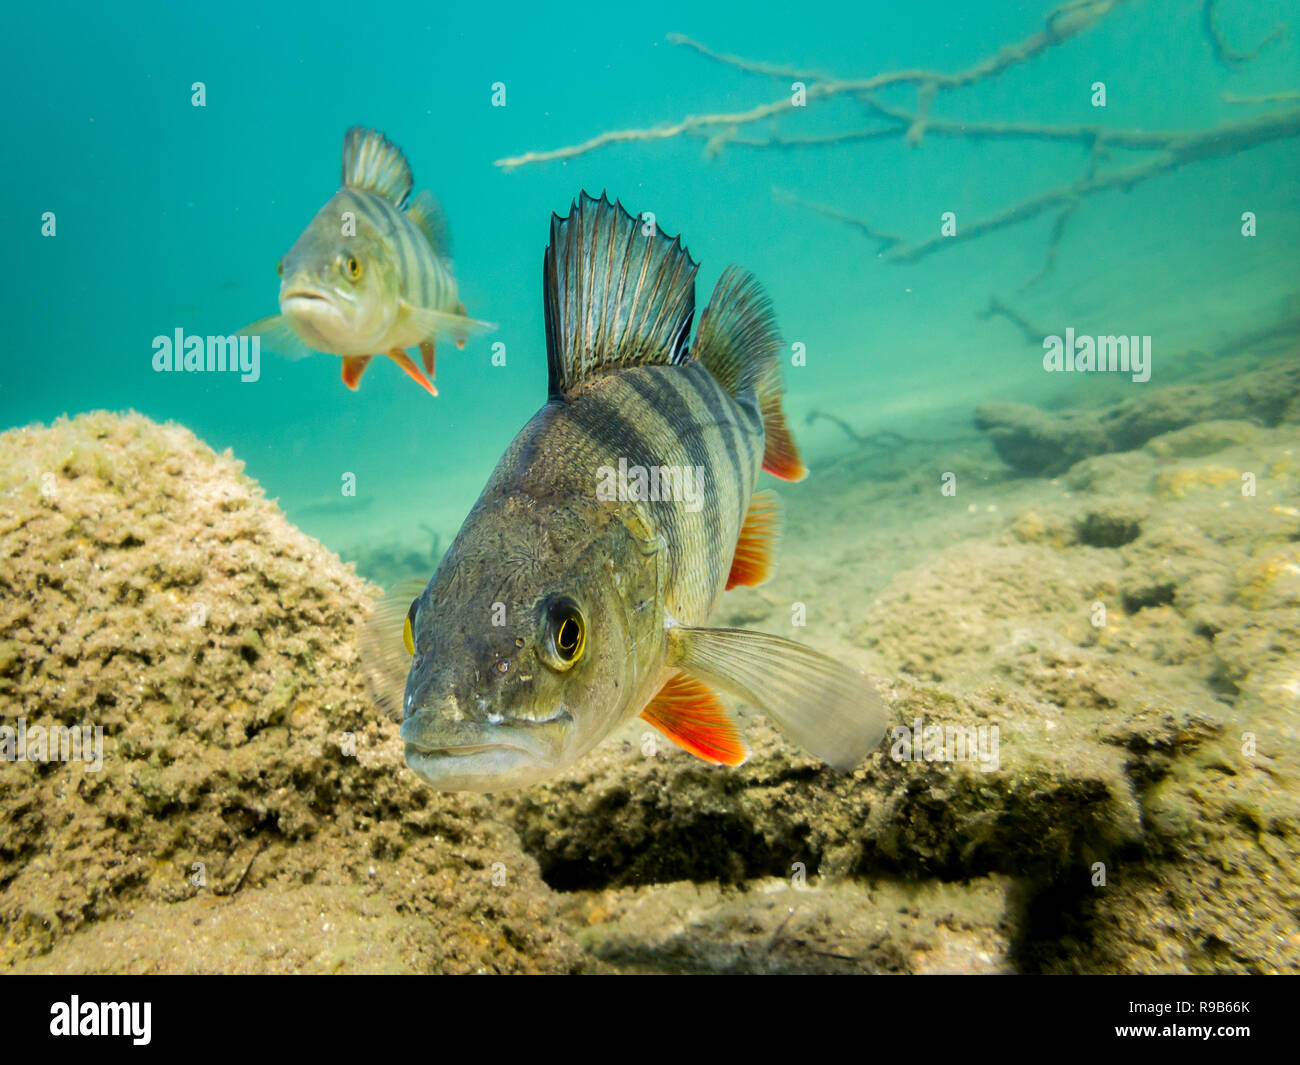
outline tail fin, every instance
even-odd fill
[[[716,285],[708,307],[703,314],[693,352],[730,394],[737,397],[752,389],[757,394],[763,420],[766,442],[762,469],[784,480],[799,481],[807,475],[783,412],[781,399],[784,390],[780,371],[779,352],[782,345],[770,301],[754,275],[733,265],[726,268]]]

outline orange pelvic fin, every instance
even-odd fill
[[[756,586],[766,581],[772,575],[773,559],[780,529],[779,503],[775,494],[769,491],[760,491],[752,497],[736,546],[726,586],[728,591],[739,585]]]
[[[373,357],[371,354],[361,356],[344,356],[342,360],[342,380],[349,389],[355,391],[359,388],[360,380],[367,366]]]
[[[798,481],[807,476],[807,469],[802,463],[798,449],[786,421],[781,401],[781,391],[774,389],[766,393],[760,388],[761,408],[766,442],[762,465],[763,470],[783,480]]]
[[[463,318],[467,318],[468,314],[463,301],[458,301],[456,308],[456,313]],[[466,345],[466,338],[462,336],[456,339],[455,343],[458,349],[463,350]]]
[[[388,356],[394,360],[406,373],[416,381],[432,395],[437,397],[438,393],[434,386],[419,369],[405,351],[399,348],[394,348],[388,352]]]
[[[425,372],[431,380],[435,375],[435,359],[436,355],[435,346],[435,341],[432,339],[426,339],[420,343],[419,347]]]
[[[676,744],[694,755],[713,764],[738,765],[746,761],[749,751],[741,735],[711,689],[683,673],[678,673],[668,681],[639,716],[662,732]]]

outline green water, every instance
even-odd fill
[[[723,53],[849,78],[908,67],[959,71],[1040,30],[1050,3],[973,5],[927,0],[898,9],[840,2],[801,16],[784,4],[611,6],[583,18],[508,2],[486,17],[463,8],[393,7],[376,18],[343,4],[296,8],[55,5],[11,15],[2,77],[9,100],[3,191],[13,236],[3,301],[9,337],[0,427],[98,408],[127,409],[183,423],[219,450],[229,446],[295,521],[350,558],[383,543],[420,550],[452,536],[506,442],[543,400],[545,379],[540,270],[551,212],[563,212],[580,189],[603,190],[682,237],[700,263],[699,305],[726,263],[742,263],[767,285],[789,344],[803,344],[807,365],[787,367],[789,415],[813,468],[848,442],[829,421],[804,426],[807,410],[831,410],[857,428],[962,440],[975,403],[1009,397],[1079,405],[1125,392],[1115,381],[1045,375],[1038,352],[1007,319],[978,316],[995,294],[1041,330],[1152,335],[1154,360],[1150,388],[1179,378],[1183,352],[1206,349],[1285,315],[1300,276],[1295,182],[1300,146],[1289,138],[1085,200],[1068,225],[1053,270],[1022,291],[1043,264],[1056,211],[903,266],[879,258],[876,242],[781,195],[823,204],[916,242],[937,235],[945,211],[961,228],[1082,175],[1087,151],[1077,143],[928,136],[918,148],[892,138],[776,151],[732,145],[711,158],[702,139],[680,137],[612,145],[570,159],[507,170],[496,159],[583,142],[605,130],[652,127],[691,114],[741,111],[789,96],[793,78],[742,71],[667,40],[676,31]],[[418,188],[430,188],[444,204],[456,243],[455,269],[469,313],[500,325],[462,351],[443,345],[434,400],[382,359],[355,395],[341,386],[337,358],[264,359],[259,379],[153,372],[151,340],[162,333],[224,334],[276,310],[275,262],[337,186],[343,131],[354,122],[384,130],[408,154]],[[1293,89],[1299,44],[1294,33],[1234,69],[1215,58],[1194,5],[1161,2],[1124,5],[1094,28],[997,77],[939,97],[933,111],[941,119],[1190,131],[1286,108],[1287,104],[1231,105],[1222,97]],[[881,125],[848,96],[742,127],[743,136],[810,136]],[[1244,51],[1265,38],[1294,3],[1220,4],[1222,35]],[[1153,153],[1116,149],[1100,172],[1149,159]],[[882,101],[912,110],[916,92],[906,85],[881,92]],[[1258,236],[1241,236],[1242,212],[1256,212]],[[1092,106],[1095,81],[1106,83],[1106,108]],[[42,236],[43,213],[54,212],[56,236]],[[505,366],[492,365],[493,343],[505,344]],[[342,495],[344,475],[355,474],[356,496]],[[206,106],[193,106],[194,83],[203,82]]]

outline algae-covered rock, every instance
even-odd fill
[[[268,971],[397,968],[446,971],[570,970],[587,962],[552,917],[555,901],[508,828],[481,819],[483,802],[431,793],[404,768],[395,729],[369,703],[357,665],[354,634],[372,606],[372,591],[329,551],[291,526],[229,454],[218,455],[182,428],[132,416],[97,414],[0,435],[0,724],[102,728],[102,762],[0,762],[0,962],[60,970]],[[325,924],[337,929],[368,913],[375,936],[413,945],[408,952],[354,950],[347,931],[337,949],[309,947]],[[185,949],[196,913],[214,928],[243,928],[244,946]],[[78,929],[135,911],[143,926],[102,925],[89,940],[59,945]]]
[[[1022,403],[1000,402],[979,405],[974,414],[975,427],[988,434],[1001,459],[1019,473],[1049,476],[1062,473],[1081,461],[1109,452],[1133,450],[1162,435],[1168,438],[1147,448],[1158,457],[1197,457],[1250,441],[1250,427],[1288,424],[1300,402],[1300,368],[1289,360],[1242,376],[1214,383],[1150,388],[1143,384],[1134,397],[1097,411],[1076,409],[1050,412]]]

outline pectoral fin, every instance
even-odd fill
[[[670,679],[642,712],[640,716],[663,733],[676,744],[699,758],[714,764],[738,765],[746,761],[749,751],[741,735],[712,690],[698,681],[680,673]]]
[[[455,313],[463,317],[468,317],[466,308],[463,301],[456,303]],[[463,350],[466,343],[466,339],[463,337],[455,339],[455,342],[458,349]]]
[[[418,307],[404,301],[400,305],[400,310],[417,329],[422,337],[431,339],[449,337],[456,341],[459,347],[469,337],[477,333],[496,329],[495,324],[470,318],[466,315]]]
[[[298,359],[317,353],[312,349],[304,344],[292,330],[283,315],[278,314],[257,321],[238,331],[237,335],[260,337],[260,346],[279,356],[290,359]]]
[[[410,579],[398,583],[386,593],[362,628],[359,641],[360,660],[371,696],[387,717],[398,722],[402,719],[402,706],[406,680],[410,669],[411,657],[405,646],[404,628],[412,602],[423,592],[427,582],[421,579]]]
[[[431,380],[435,376],[436,358],[435,341],[431,339],[420,342],[419,349],[421,354],[425,372]]]
[[[727,690],[751,703],[794,742],[837,769],[850,771],[879,743],[887,725],[888,711],[867,678],[843,664],[785,638],[746,630],[675,627],[667,630],[668,664],[705,683]]]

